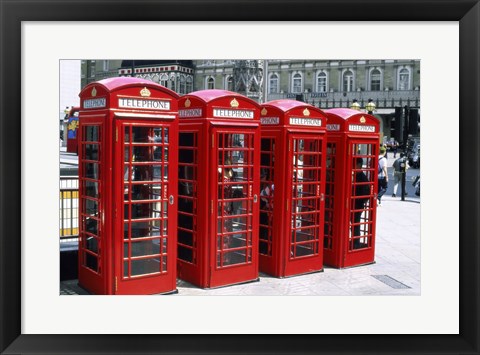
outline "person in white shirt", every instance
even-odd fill
[[[383,145],[381,148],[380,146],[380,153],[378,163],[378,196],[377,194],[378,201],[378,205],[381,205],[381,199],[387,190],[388,184],[387,162],[386,153],[386,149]]]

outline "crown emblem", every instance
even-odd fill
[[[238,101],[234,98],[230,103],[231,107],[236,108],[240,105],[239,104]]]
[[[191,102],[188,98],[187,98],[184,104],[184,106],[188,108],[189,106],[190,108]]]
[[[94,86],[91,92],[91,96],[94,97],[96,96],[97,92],[96,88]]]
[[[310,111],[306,108],[303,112],[304,117],[305,116],[309,116],[310,115]]]
[[[149,97],[151,94],[151,92],[145,87],[140,91],[140,95],[143,97]]]
[[[360,119],[361,124],[362,123],[365,123],[366,121],[365,117],[363,115]]]
[[[263,108],[261,112],[261,115],[264,116],[267,114],[267,109],[265,108]]]

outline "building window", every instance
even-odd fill
[[[316,92],[327,92],[327,75],[325,72],[321,72],[317,74]]]
[[[177,91],[177,87],[176,78],[175,74],[171,74],[170,76],[169,85],[169,89],[171,89],[171,90],[176,92]]]
[[[294,73],[292,77],[292,88],[291,92],[294,93],[302,93],[302,75],[299,73]]]
[[[345,92],[349,92],[355,90],[353,89],[354,81],[354,75],[352,71],[350,70],[348,70],[343,73],[343,91]]]
[[[269,87],[268,92],[271,93],[278,93],[279,91],[279,78],[277,74],[271,74],[269,78]]]
[[[164,75],[161,75],[159,84],[165,87],[167,87],[168,77],[168,75],[166,74],[162,74]]]
[[[230,91],[234,91],[234,87],[233,76],[228,76],[226,79],[226,86],[225,84],[226,90]]]
[[[108,60],[104,60],[103,63],[103,70],[104,72],[108,72],[109,70],[109,62]]]
[[[215,81],[213,77],[208,77],[206,81],[206,89],[214,89],[215,87]]]
[[[193,80],[192,76],[188,76],[186,80],[187,82],[186,93],[189,93],[193,91]]]
[[[380,91],[381,89],[381,74],[380,70],[376,69],[373,69],[370,73],[370,90],[373,91]]]
[[[410,70],[406,68],[403,68],[399,70],[398,77],[398,84],[397,86],[398,90],[410,90]]]
[[[186,80],[185,75],[181,75],[180,78],[179,93],[182,94],[186,94]]]

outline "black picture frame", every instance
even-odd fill
[[[229,1],[215,0],[141,0],[137,1],[45,0],[32,1],[0,0],[1,23],[0,100],[0,229],[0,351],[5,354],[93,354],[97,353],[126,354],[240,354],[381,353],[478,354],[480,334],[479,307],[479,204],[479,127],[480,5],[477,0],[345,0],[341,1],[329,0],[233,0]],[[460,280],[459,335],[188,335],[21,335],[21,226],[29,221],[21,221],[21,21],[142,21],[321,21],[459,21],[460,35],[460,141],[459,145],[460,171],[460,214]]]

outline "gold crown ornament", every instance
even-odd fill
[[[140,95],[143,97],[149,97],[151,94],[150,90],[149,90],[145,87],[140,91]]]
[[[239,104],[238,101],[234,98],[230,103],[231,107],[236,108],[240,105]]]

